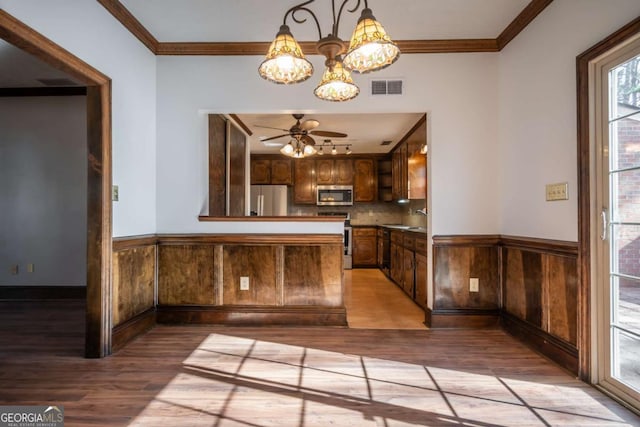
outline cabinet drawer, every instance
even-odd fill
[[[364,228],[354,227],[353,229],[353,233],[354,237],[376,237],[376,229],[374,228]]]
[[[403,237],[403,246],[408,249],[413,250],[415,245],[415,237],[409,234],[405,234]]]
[[[415,241],[415,251],[424,255],[428,254],[427,253],[427,243],[426,239],[420,238],[416,238]]]

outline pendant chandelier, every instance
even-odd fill
[[[325,69],[321,81],[313,92],[320,99],[339,102],[355,98],[360,92],[351,77],[351,72],[366,73],[382,69],[394,63],[398,58],[400,52],[397,46],[390,38],[381,24],[377,21],[368,5],[368,1],[364,0],[364,8],[351,37],[348,48],[338,36],[340,18],[349,0],[343,0],[337,10],[335,0],[332,0],[333,24],[329,35],[322,37],[319,21],[313,11],[306,6],[314,1],[309,0],[290,8],[284,15],[283,24],[270,46],[266,56],[259,68],[259,75],[265,79],[278,84],[292,84],[307,80],[313,74],[313,65],[305,58],[300,46],[291,33],[286,21],[289,16],[297,23],[303,23],[307,20],[296,15],[301,12],[306,12],[312,17],[316,24],[319,36],[316,48],[319,53],[325,56]],[[361,6],[361,0],[355,0],[354,8],[346,10],[353,14]]]

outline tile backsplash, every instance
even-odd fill
[[[289,214],[294,216],[299,215],[316,215],[325,212],[349,212],[351,216],[351,224],[357,225],[404,224],[414,226],[427,226],[426,216],[415,213],[416,210],[425,208],[425,200],[413,200],[409,204],[401,205],[392,202],[370,203],[358,203],[353,206],[333,206],[290,205]]]

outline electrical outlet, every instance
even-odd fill
[[[469,281],[469,291],[472,292],[479,292],[479,278],[470,278]]]
[[[34,268],[34,264],[32,263],[28,264],[27,265],[27,272],[30,273],[34,273],[35,269]]]
[[[19,267],[18,264],[15,264],[10,266],[10,271],[11,275],[18,275],[19,271]]]
[[[119,186],[117,185],[113,185],[112,190],[112,201],[119,201]]]
[[[240,290],[249,290],[249,277],[245,276],[242,276],[240,279]]]

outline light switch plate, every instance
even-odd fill
[[[568,183],[564,182],[566,183],[562,183],[546,184],[546,201],[551,201],[568,200]]]
[[[112,201],[119,201],[119,189],[118,185],[113,185],[112,188]]]

